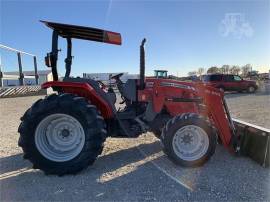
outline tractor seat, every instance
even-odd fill
[[[97,81],[91,79],[79,78],[64,78],[63,81],[66,82],[74,82],[83,83],[87,83],[92,87],[94,88],[98,95],[102,97],[111,107],[114,113],[116,112],[116,110],[115,105],[114,105],[116,101],[116,97],[114,93],[110,92],[107,93],[102,90],[99,85]]]

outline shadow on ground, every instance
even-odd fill
[[[193,169],[182,168],[171,163],[161,150],[159,141],[149,143],[124,149],[121,148],[117,151],[100,156],[94,165],[89,167],[78,174],[61,177],[44,175],[40,170],[32,170],[29,162],[22,160],[22,154],[17,154],[12,156],[1,158],[1,201],[33,201],[42,200],[49,201],[53,200],[86,201],[106,201],[110,200],[121,201],[131,201],[158,200],[162,201],[183,200],[267,200],[267,186],[269,182],[269,170],[263,168],[246,158],[237,158],[227,153],[224,148],[218,147],[216,153],[210,161],[202,167]],[[264,174],[259,177],[255,174],[259,171]],[[252,180],[247,180],[248,177],[255,178]],[[261,199],[256,197],[261,195]]]

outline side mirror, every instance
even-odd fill
[[[52,67],[52,56],[49,52],[46,57],[45,55],[45,65],[48,67]]]

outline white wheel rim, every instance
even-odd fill
[[[207,133],[201,128],[197,126],[193,125],[187,125],[177,130],[173,138],[172,143],[173,149],[175,154],[181,159],[187,161],[194,161],[199,159],[205,155],[209,147],[209,139]]]
[[[254,91],[254,87],[250,86],[249,89],[250,92],[253,92]]]
[[[81,151],[84,145],[85,141],[85,136],[83,128],[79,121],[73,117],[66,114],[58,114],[53,114],[46,117],[39,123],[35,131],[35,143],[38,150],[44,157],[48,159],[53,161],[60,162],[68,161],[76,157]]]

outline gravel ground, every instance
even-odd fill
[[[202,167],[194,169],[188,169],[176,166],[168,160],[161,150],[160,142],[150,133],[145,134],[136,139],[108,138],[103,152],[94,165],[76,175],[60,177],[44,175],[41,171],[31,169],[31,163],[22,159],[22,151],[17,145],[18,135],[17,130],[19,123],[19,119],[27,108],[36,100],[41,97],[31,97],[0,99],[0,126],[1,130],[0,137],[0,201],[7,201],[106,201],[177,201],[182,200],[203,201],[207,200],[216,201],[270,201],[270,176],[269,169],[265,169],[248,158],[242,157],[236,157],[230,154],[222,147],[218,146],[216,152],[209,162]],[[229,107],[234,117],[269,128],[270,119],[268,110],[269,106],[269,95],[259,93],[254,95],[238,94],[226,95]]]
[[[226,95],[226,100],[229,106],[230,111],[234,118],[240,119],[244,121],[270,129],[270,111],[269,113],[270,105],[270,93],[266,93],[260,92],[258,93],[253,94],[237,93],[231,93]]]

